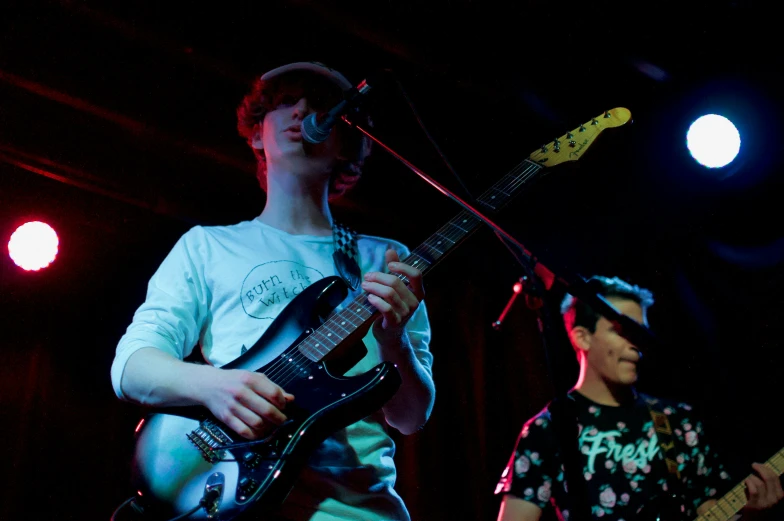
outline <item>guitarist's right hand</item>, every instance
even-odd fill
[[[220,420],[242,437],[249,439],[256,439],[264,435],[273,427],[286,421],[286,416],[281,412],[294,396],[286,392],[263,374],[239,369],[229,370],[203,364],[187,363],[157,348],[149,347],[140,349],[133,353],[127,361],[122,378],[122,387],[124,398],[145,405],[156,407],[198,405],[205,406]]]
[[[287,403],[293,400],[294,396],[286,392],[263,374],[239,369],[228,370],[211,367],[209,377],[204,379],[199,392],[198,400],[212,412],[216,417],[241,436],[247,439],[256,439],[265,435],[275,426],[282,424],[288,419],[283,412]]]

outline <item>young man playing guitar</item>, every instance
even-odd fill
[[[356,234],[334,222],[328,201],[344,194],[357,181],[370,150],[369,140],[347,127],[335,127],[325,142],[313,145],[302,139],[301,123],[310,113],[327,111],[338,103],[353,85],[340,73],[319,63],[301,62],[278,67],[261,76],[238,108],[239,132],[252,148],[258,163],[257,177],[267,196],[263,211],[255,219],[229,226],[194,227],[183,235],[150,280],[147,295],[117,347],[111,373],[114,390],[120,398],[151,407],[202,405],[233,431],[248,440],[260,439],[287,420],[287,410],[297,405],[298,398],[260,372],[220,368],[246,352],[293,299],[315,281],[338,274],[356,282],[346,298],[367,292],[367,301],[381,314],[364,337],[367,353],[346,375],[364,374],[382,361],[394,362],[403,383],[381,410],[329,436],[314,452],[274,520],[409,520],[407,509],[395,489],[394,444],[387,432],[387,424],[404,434],[414,433],[426,423],[433,407],[435,391],[431,373],[430,332],[420,271],[399,261],[409,250],[395,240]],[[184,362],[198,344],[206,364]]]
[[[552,402],[524,425],[511,458],[496,489],[503,496],[498,521],[537,521],[549,504],[562,520],[602,519],[631,521],[643,517],[641,508],[656,497],[675,496],[681,501],[668,509],[678,511],[677,519],[692,519],[696,514],[707,515],[706,519],[728,519],[747,501],[741,512],[744,519],[762,515],[784,497],[778,474],[767,465],[753,464],[754,473],[745,480],[746,498],[742,491],[717,505],[718,493],[730,488],[733,484],[705,435],[702,423],[687,404],[659,400],[636,392],[637,366],[641,356],[637,347],[620,335],[612,322],[594,312],[587,304],[567,294],[561,309],[567,332],[580,364],[579,380],[563,402]],[[590,282],[617,310],[647,326],[646,311],[654,301],[650,292],[616,278],[594,277]],[[660,512],[653,515],[663,521],[675,521]],[[574,498],[584,498],[580,512]]]

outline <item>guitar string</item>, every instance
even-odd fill
[[[271,378],[280,382],[281,385],[285,387],[298,376],[303,377],[310,373],[306,373],[302,374],[299,368],[303,362],[311,359],[302,353],[301,347],[309,347],[303,341],[294,353],[292,353],[288,356],[281,356],[271,368],[269,372]],[[490,193],[494,190],[500,189],[508,198],[512,198],[512,194],[506,192],[512,187],[512,192],[540,170],[540,166],[525,161],[516,167],[517,172],[513,171],[505,176],[498,184],[486,193]],[[334,332],[330,326],[334,327],[338,321],[333,319],[330,324],[329,320],[317,328],[319,333],[323,329],[329,330],[328,337]],[[338,332],[338,337],[340,338],[328,352],[341,342],[346,337]],[[360,295],[361,302],[356,302],[346,308],[353,307],[354,304],[364,304],[365,295]],[[372,316],[374,314],[374,308],[370,309],[363,305],[364,309]],[[529,169],[523,176],[517,175],[521,169]],[[416,255],[421,247],[414,250],[412,253]],[[339,329],[343,329],[350,334],[352,332],[345,328],[339,327]],[[367,319],[364,317],[360,316],[361,321],[360,324]],[[307,340],[313,339],[315,335],[307,338]],[[324,356],[326,353],[322,354],[319,349],[318,354]],[[431,246],[426,240],[425,245]],[[353,327],[357,325],[352,321]],[[505,204],[509,200],[501,202]],[[318,346],[317,342],[314,347]],[[454,238],[450,236],[449,239]]]
[[[499,191],[504,194],[507,198],[511,199],[517,189],[532,177],[541,171],[543,165],[533,162],[530,158],[526,158],[508,173],[495,185],[485,192],[480,198],[480,203],[483,196],[488,195],[491,199],[495,197],[489,194],[493,191]],[[276,371],[281,369],[281,363],[290,367],[294,362],[293,356],[296,356],[298,362],[308,360],[313,361],[302,353],[299,347],[306,341],[302,341],[297,347],[296,351],[289,360],[289,364],[282,362],[288,357],[282,356],[271,368],[272,378],[276,378],[289,377],[292,372],[297,372],[296,366],[291,369],[284,368],[282,374],[277,374]],[[425,260],[422,255],[415,250],[411,252],[416,255],[430,266],[431,264]],[[525,169],[531,169],[520,176],[519,173]],[[494,209],[498,209],[492,206],[488,201],[482,201]],[[437,249],[430,245],[427,242],[423,243],[433,249]],[[321,356],[325,356],[333,348],[331,348]],[[323,324],[314,329],[318,330],[322,328]],[[285,383],[289,383],[293,379],[288,379]],[[502,201],[502,206],[509,201]],[[356,304],[363,304],[355,299]],[[364,291],[360,296],[364,296]],[[505,182],[509,184],[504,185]]]
[[[537,174],[539,170],[545,166],[543,162],[541,165],[532,160],[529,155],[529,157],[523,160],[515,169],[519,168],[523,165],[526,165],[530,167],[534,167],[536,170],[533,174]],[[577,129],[575,129],[565,134],[561,137],[566,137],[570,133],[575,132],[579,132],[579,128],[583,128],[590,123],[586,122]],[[603,129],[602,128],[593,136],[594,140]],[[597,117],[592,119],[592,121],[602,121]],[[612,114],[612,111],[608,111],[606,112]],[[513,185],[515,180],[513,178]],[[499,189],[494,186],[493,188]]]
[[[301,349],[297,349],[297,351],[288,356],[281,356],[271,367],[268,376],[273,379],[280,380],[283,385],[292,382],[292,373],[298,373],[297,364],[302,362],[306,359],[311,360],[306,356],[301,353]],[[539,170],[538,166],[527,161],[523,161],[513,169],[510,173],[506,174],[496,186],[487,191],[500,190],[508,197],[512,196],[506,192],[511,188],[515,189],[526,181]],[[329,321],[315,329],[318,331],[326,326],[329,331]],[[535,171],[529,171],[520,176],[520,170],[524,169],[532,169]],[[365,297],[364,292],[361,296],[361,302],[354,302],[357,304],[364,304]],[[314,337],[309,337],[300,344],[300,346],[309,339]],[[281,366],[285,366],[282,370],[281,371]],[[452,239],[451,235],[448,239]],[[416,253],[415,249],[412,253]],[[360,317],[364,321],[364,317]]]
[[[270,378],[279,378],[286,376],[286,372],[296,371],[298,369],[290,367],[296,357],[296,363],[308,361],[315,363],[317,362],[306,356],[300,348],[304,343],[306,348],[308,342],[315,338],[318,342],[313,347],[323,344],[333,343],[334,345],[328,348],[326,352],[321,353],[321,350],[310,348],[309,351],[314,351],[323,357],[338,345],[342,339],[337,342],[331,339],[331,334],[336,332],[331,330],[326,336],[323,331],[325,329],[329,330],[330,323],[334,323],[334,318],[342,313],[346,313],[349,307],[359,306],[368,313],[372,313],[372,310],[367,308],[362,302],[358,302],[356,300],[335,315],[331,316],[325,323],[313,329],[313,334],[300,342],[297,346],[296,351],[292,353],[287,357],[280,357],[277,362],[271,366],[269,373]],[[365,321],[365,317],[357,313],[352,313],[360,319],[358,324],[354,324],[353,320],[346,320],[356,327]],[[281,365],[285,365],[282,372],[277,372]],[[288,363],[283,359],[289,359]],[[318,335],[322,336],[319,340]]]
[[[498,191],[506,196],[506,200],[501,201],[501,206],[505,205],[513,196],[518,188],[532,177],[541,171],[542,167],[529,159],[525,159],[482,195],[479,200],[495,210],[499,209],[483,199],[487,196],[494,200],[493,191]],[[308,337],[297,345],[291,357],[286,357],[285,353],[272,364],[268,377],[274,381],[279,380],[283,388],[297,377],[298,370],[293,358],[297,357],[297,364],[304,362],[314,362],[301,351],[308,345],[302,345],[314,337]],[[423,273],[440,261],[444,253],[428,243],[430,239],[422,245],[414,249],[408,257],[417,257],[426,264]],[[464,211],[450,221],[434,235],[439,235],[449,240],[454,245],[461,237],[465,238],[479,223],[473,223],[469,230],[464,230],[452,222],[468,212]],[[379,312],[367,302],[367,294],[363,291],[348,305],[342,310],[331,317],[333,322],[335,317],[342,315],[348,309],[358,306],[360,310],[364,310],[371,315],[366,318],[357,312],[361,325]],[[422,254],[425,246],[440,253],[437,258],[427,255],[436,262],[430,262]],[[326,327],[329,331],[330,318],[314,329],[314,336]],[[451,232],[444,229],[451,224],[459,228],[462,233]],[[325,356],[344,339],[342,339],[320,356]],[[291,365],[286,365],[284,360],[288,358]],[[352,333],[347,328],[343,328],[350,334]],[[358,327],[358,325],[351,322],[352,326]],[[527,168],[523,175],[518,175]],[[474,219],[475,215],[467,214]],[[321,354],[319,349],[316,353]],[[452,240],[453,236],[457,240]],[[327,336],[331,336],[331,331]],[[404,262],[409,259],[403,259]]]
[[[299,343],[295,352],[287,356],[279,356],[266,375],[274,381],[280,381],[279,385],[284,387],[293,381],[300,372],[298,366],[309,361],[314,362],[302,352],[300,347],[313,337],[313,334]],[[541,170],[540,166],[525,159],[502,178],[499,182],[484,193],[480,200],[494,191],[500,191],[508,198],[502,204],[506,204],[518,188]],[[357,305],[363,307],[365,311],[375,314],[375,308],[369,309],[365,306],[366,293],[362,292],[347,308]],[[321,330],[325,329],[329,331],[327,339],[335,332],[329,330],[329,320],[313,329],[314,334],[319,333],[324,334]],[[322,354],[318,349],[318,354],[324,356],[341,343],[342,339]],[[454,233],[458,237],[472,230],[461,230],[462,233]],[[411,253],[423,258],[421,254],[414,253],[421,247],[417,247]],[[522,171],[528,169],[523,175],[519,175]],[[363,324],[366,319],[360,315]],[[451,240],[453,236],[446,237]]]
[[[298,346],[294,353],[288,356],[281,356],[271,367],[268,376],[275,381],[279,381],[281,386],[285,386],[295,379],[300,372],[298,365],[312,360],[301,352],[300,347],[314,336],[311,336],[301,342]],[[504,176],[502,180],[483,194],[483,196],[489,195],[494,191],[500,191],[509,199],[513,196],[506,191],[513,192],[534,175],[540,171],[539,165],[524,160],[509,173]],[[350,307],[354,304],[360,305],[373,315],[375,308],[369,309],[365,306],[366,294],[363,292]],[[314,333],[321,333],[323,337],[322,329],[329,331],[327,338],[333,334],[329,327],[329,321],[314,329]],[[318,354],[324,356],[340,343],[342,339],[322,354],[319,349]],[[521,176],[519,174],[522,169],[530,169]],[[456,235],[463,235],[468,231],[461,229],[461,233]],[[503,204],[508,203],[508,199],[501,202]],[[414,254],[420,247],[411,252]],[[360,316],[363,322],[367,319]],[[447,238],[451,240],[452,236]],[[417,255],[422,258],[421,254]]]
[[[732,516],[736,513],[746,504],[747,500],[743,491],[745,485],[742,483],[735,487],[727,494],[718,500],[716,506],[720,506],[722,501],[728,504],[728,508],[732,509]],[[776,470],[779,476],[782,472],[773,461],[784,457],[784,449],[781,449],[769,459],[766,463]],[[727,498],[730,494],[734,496],[739,504],[737,507],[732,501],[727,500]],[[709,513],[715,508],[715,507],[709,509]],[[726,517],[729,519],[730,515]]]
[[[738,493],[737,486],[729,492],[723,497],[718,499],[715,505],[713,506],[704,514],[698,517],[696,521],[700,519],[710,519],[720,517],[726,520],[733,516],[739,510],[746,504],[745,493],[742,498]],[[736,497],[741,503],[740,507],[737,508],[727,501],[726,497],[731,494]],[[722,501],[728,502],[729,514],[721,505]],[[720,516],[715,515],[719,512],[724,515]]]
[[[716,514],[719,509],[724,515],[723,519],[728,519],[737,513],[747,503],[747,499],[743,490],[745,486],[742,481],[739,485],[737,485],[726,494],[717,500],[717,503],[704,514],[698,517],[695,521],[702,519],[712,519],[718,517]],[[772,466],[780,475],[781,471],[774,465],[773,461],[780,457],[784,458],[784,449],[782,449],[769,459],[766,463]],[[735,501],[729,500],[726,498],[731,495],[737,500],[738,505],[734,505]],[[728,514],[726,509],[722,505],[722,501],[726,503],[726,507],[730,513]]]

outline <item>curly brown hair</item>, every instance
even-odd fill
[[[265,81],[258,78],[253,82],[250,90],[244,97],[237,109],[238,127],[239,135],[246,139],[257,160],[257,178],[262,189],[266,189],[267,162],[264,151],[252,147],[252,141],[254,134],[268,112],[278,105],[278,96],[285,87],[292,86],[302,88],[308,100],[318,110],[326,110],[332,107],[322,105],[338,102],[339,98],[333,102],[325,93],[334,92],[339,89],[327,79],[306,71],[292,71]],[[342,146],[341,156],[348,159],[339,159],[330,177],[329,192],[329,200],[339,198],[355,186],[359,179],[366,161],[371,151],[371,140],[359,132],[349,130],[345,125],[338,125],[336,129],[340,134]],[[363,126],[373,126],[369,117],[358,112],[352,115],[352,121]]]

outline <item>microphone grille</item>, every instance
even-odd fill
[[[304,140],[310,143],[315,144],[323,143],[329,136],[331,129],[330,127],[325,131],[319,128],[317,124],[316,114],[311,112],[303,121],[301,127],[301,133]]]

